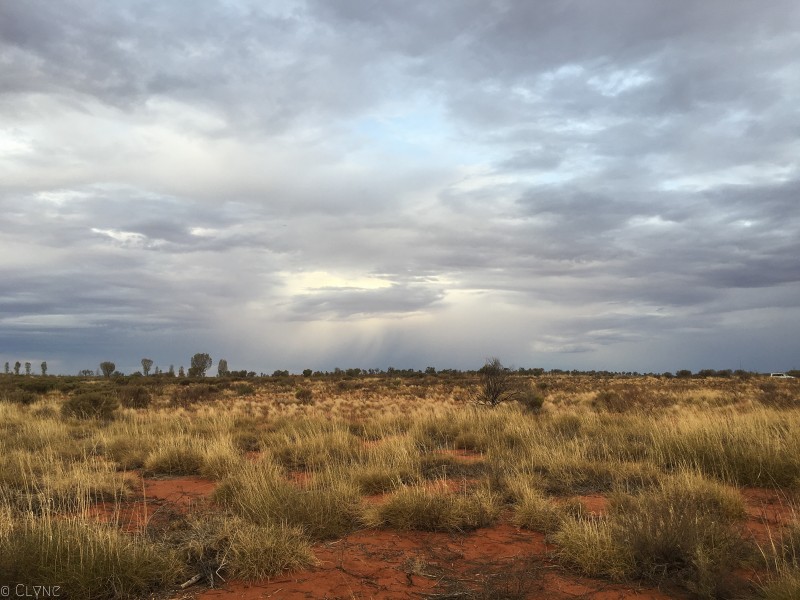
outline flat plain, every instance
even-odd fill
[[[5,586],[41,586],[68,598],[237,598],[594,599],[747,598],[786,599],[800,597],[800,520],[800,383],[757,376],[689,378],[595,374],[508,374],[516,396],[494,407],[480,404],[482,381],[478,373],[282,376],[241,379],[141,377],[89,378],[7,376],[0,381],[0,576]]]

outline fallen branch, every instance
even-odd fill
[[[202,579],[203,575],[201,574],[197,574],[187,581],[180,585],[180,589],[185,589],[190,586],[193,585]]]

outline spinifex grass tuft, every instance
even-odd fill
[[[382,504],[366,507],[363,518],[366,525],[377,527],[384,526],[402,530],[447,531],[466,531],[488,526],[496,520],[500,509],[500,499],[498,495],[484,488],[464,493],[449,492],[445,483],[434,487],[416,485],[404,487],[393,493]]]
[[[184,566],[174,551],[152,542],[140,535],[124,533],[113,527],[94,522],[87,522],[78,517],[17,516],[6,535],[0,535],[0,571],[5,581],[32,582],[45,586],[59,586],[59,592],[69,598],[86,599],[141,598],[149,592],[174,583],[185,574]]]
[[[245,518],[261,525],[271,525],[284,524],[299,527],[312,539],[330,539],[344,535],[356,525],[360,495],[357,488],[342,473],[312,479],[307,487],[285,480],[281,469],[273,464],[263,461],[244,468],[223,481],[213,495],[216,500],[228,506],[235,512]]]

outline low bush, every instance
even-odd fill
[[[38,398],[37,394],[31,391],[22,389],[13,389],[3,392],[2,398],[6,401],[22,405],[29,405],[34,403]]]
[[[313,403],[313,390],[306,388],[302,388],[296,391],[295,396],[299,403],[305,405]]]
[[[233,386],[233,390],[237,395],[242,396],[250,396],[255,395],[256,389],[254,385],[247,383],[238,383]]]
[[[515,504],[515,509],[513,521],[517,526],[545,533],[550,533],[558,530],[564,517],[563,512],[559,506],[541,492],[533,488],[529,488],[522,491]]]
[[[54,378],[39,378],[37,377],[18,382],[17,386],[19,389],[31,392],[35,394],[42,395],[47,393],[52,390],[57,389],[58,385],[58,381]]]
[[[527,411],[534,413],[538,413],[541,409],[545,400],[544,396],[540,393],[532,389],[526,389],[519,393],[516,397],[517,402]]]
[[[210,401],[214,399],[218,396],[219,392],[213,385],[201,383],[194,383],[190,380],[182,380],[179,386],[174,389],[170,402],[172,406],[186,408],[197,403]]]
[[[62,404],[61,411],[63,416],[85,419],[95,419],[110,420],[114,418],[114,414],[119,405],[118,401],[111,395],[100,392],[88,392],[71,396]]]
[[[126,408],[132,408],[143,409],[149,407],[151,400],[151,395],[149,390],[143,386],[126,386],[119,390],[118,395],[122,406]]]

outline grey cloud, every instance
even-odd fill
[[[322,288],[306,294],[296,295],[290,299],[290,310],[296,319],[302,320],[335,319],[347,319],[357,317],[385,315],[407,315],[431,308],[441,301],[444,295],[442,290],[416,284],[392,284],[391,286],[377,289],[364,289],[348,287],[342,288]]]
[[[0,2],[0,172],[1,250],[12,258],[1,267],[0,333],[31,352],[52,336],[61,351],[71,343],[146,350],[148,335],[180,355],[207,340],[220,345],[231,361],[244,362],[245,348],[265,361],[282,359],[262,344],[263,331],[302,341],[318,323],[338,328],[316,360],[335,365],[337,353],[389,361],[482,360],[480,344],[495,344],[520,365],[567,353],[579,365],[640,359],[644,348],[660,359],[679,354],[682,339],[710,352],[735,339],[741,314],[751,315],[744,328],[788,339],[798,272],[799,184],[796,156],[800,9],[788,0],[763,5],[719,0],[675,6],[654,1],[581,3],[497,1],[247,3],[122,2],[100,6],[86,0]],[[330,287],[299,294],[291,289],[291,273],[317,271],[352,278],[368,276],[391,283],[385,288]],[[436,325],[417,326],[413,317],[436,313]],[[157,335],[155,329],[186,332],[176,342]],[[419,356],[420,339],[439,354]]]

